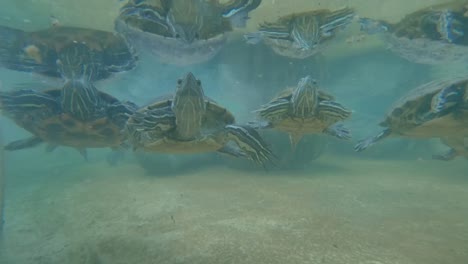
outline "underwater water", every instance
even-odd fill
[[[281,56],[264,43],[247,44],[242,34],[256,31],[259,23],[273,21],[282,16],[311,10],[353,8],[358,16],[397,22],[406,15],[425,7],[450,1],[356,0],[318,1],[313,0],[265,0],[249,14],[248,26],[230,31],[226,43],[211,60],[187,65],[175,65],[161,62],[154,54],[137,47],[138,60],[134,69],[94,82],[96,88],[121,100],[129,100],[142,107],[159,100],[160,96],[174,92],[179,78],[191,71],[202,82],[204,93],[231,112],[240,125],[256,119],[254,111],[288,87],[297,87],[300,78],[311,75],[320,87],[353,113],[341,123],[352,132],[352,139],[344,140],[321,133],[305,135],[293,151],[287,133],[272,129],[258,129],[259,133],[276,157],[262,166],[247,159],[231,157],[223,153],[176,154],[127,149],[118,164],[109,164],[110,148],[88,148],[86,161],[76,149],[64,146],[48,152],[45,144],[22,150],[0,152],[0,202],[3,225],[0,235],[0,264],[48,263],[250,263],[417,264],[468,264],[468,165],[466,157],[460,156],[448,161],[435,160],[432,156],[449,150],[437,137],[421,138],[396,137],[385,139],[362,153],[352,150],[358,141],[379,133],[379,125],[394,102],[414,88],[436,79],[468,74],[468,61],[430,65],[410,61],[389,50],[387,41],[375,35],[363,35],[356,20],[339,32],[322,52],[302,59]],[[60,27],[73,26],[114,32],[114,21],[127,1],[109,0],[5,0],[0,3],[0,25],[23,30],[28,32],[48,28],[56,21]],[[61,79],[48,77],[36,73],[0,67],[0,92],[30,89],[42,91],[63,86]],[[32,134],[16,124],[11,117],[2,112],[0,119],[0,145],[28,137]],[[468,123],[461,122],[461,130],[468,128]],[[468,92],[461,97],[466,101]]]

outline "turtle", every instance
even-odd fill
[[[115,30],[120,33],[141,50],[148,51],[156,56],[164,63],[179,65],[195,64],[205,62],[213,58],[221,49],[227,41],[226,33],[232,31],[234,27],[245,27],[249,12],[255,9],[261,4],[261,0],[231,0],[223,4],[218,0],[131,0],[121,8],[120,13],[115,22]]]
[[[296,87],[286,89],[277,95],[273,100],[254,111],[261,120],[249,122],[251,125],[257,128],[271,128],[288,133],[292,149],[295,150],[297,145],[306,134],[325,134],[346,140],[351,138],[351,134],[348,129],[338,122],[344,121],[351,116],[352,111],[337,102],[333,96],[319,88],[317,82],[310,74],[300,79]]]
[[[218,152],[237,157],[243,157],[263,165],[272,160],[274,156],[267,144],[255,129],[247,125],[236,124],[232,113],[204,94],[202,83],[189,71],[182,78],[178,79],[175,94],[163,96],[154,102],[140,109],[129,118],[125,129],[130,143],[135,150],[173,154],[198,153]]]
[[[114,33],[95,29],[64,26],[58,26],[36,31],[27,32],[17,29],[4,26],[0,26],[0,65],[6,68],[17,71],[37,73],[44,76],[55,78],[61,78],[61,74],[57,66],[56,62],[63,50],[77,42],[85,44],[94,53],[93,59],[102,66],[93,74],[93,81],[109,78],[115,73],[129,71],[136,67],[138,56],[135,50],[128,43],[125,38]]]
[[[355,11],[351,8],[344,8],[333,11],[326,9],[315,10],[292,14],[280,17],[276,22],[264,22],[260,24],[258,32],[249,33],[244,35],[246,42],[250,44],[257,44],[263,41],[267,45],[272,48],[275,53],[287,57],[301,59],[309,57],[318,53],[324,49],[336,35],[338,31],[351,23],[355,16]]]
[[[378,124],[385,128],[376,135],[359,141],[355,146],[354,149],[359,152],[384,139],[391,136],[396,136],[414,138],[440,138],[448,142],[454,151],[461,148],[456,144],[461,144],[468,135],[468,78],[464,77],[455,77],[430,81],[413,89],[394,103],[394,104],[388,111],[383,121]],[[456,153],[454,152],[450,155],[443,155],[448,157]],[[437,155],[442,160],[442,155]]]
[[[98,90],[90,80],[92,76],[92,71],[99,67],[90,62],[92,54],[85,51],[90,49],[86,43],[76,43],[63,50],[59,57],[58,66],[64,78],[64,83],[62,87],[48,89],[44,91],[29,89],[14,90],[0,93],[0,107],[2,113],[14,121],[18,126],[23,128],[33,135],[29,138],[15,141],[6,145],[5,150],[11,151],[33,147],[41,143],[49,143],[47,150],[51,151],[59,145],[77,148],[86,159],[86,148],[98,148],[109,147],[115,150],[121,150],[125,145],[125,135],[122,131],[128,118],[138,107],[131,101],[121,101],[111,95]]]
[[[390,23],[386,21],[367,18],[360,18],[359,22],[361,26],[361,30],[369,34],[380,34],[388,45],[388,48],[396,54],[407,60],[415,63],[432,65],[449,63],[454,62],[468,62],[468,1],[451,1],[453,2],[430,6],[411,13],[396,23]]]

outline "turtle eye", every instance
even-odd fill
[[[194,38],[198,40],[199,38],[199,34],[197,33],[195,33]]]
[[[178,79],[177,82],[177,84],[181,85],[182,83],[182,79]]]
[[[197,80],[197,85],[201,86],[201,81],[199,80]]]
[[[180,38],[180,34],[176,33],[175,38]]]

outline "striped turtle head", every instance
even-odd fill
[[[314,79],[309,75],[300,80],[296,88],[293,93],[291,98],[292,110],[292,114],[297,117],[304,118],[308,117],[314,114],[317,107],[318,101],[318,85],[315,79]]]
[[[303,50],[307,50],[312,49],[318,45],[320,41],[321,37],[319,18],[315,16],[301,16],[294,20],[291,32],[291,37],[294,41],[296,47]]]
[[[62,88],[61,97],[61,104],[63,111],[81,120],[86,120],[97,112],[99,104],[99,94],[97,89],[91,82],[93,74],[97,73],[98,69],[98,65],[94,60],[94,54],[86,44],[87,43],[76,42],[64,48],[58,55],[57,63],[62,76],[65,80],[65,84]]]
[[[201,1],[193,0],[188,1],[184,0],[182,1],[173,1],[170,9],[167,15],[166,21],[173,38],[179,39],[181,41],[187,44],[191,44],[201,38],[201,31],[203,27],[204,20],[203,7]]]
[[[58,54],[57,65],[60,73],[63,79],[68,80],[77,80],[88,81],[93,79],[93,75],[98,73],[99,64],[95,61],[99,61],[93,56],[97,55],[88,47],[86,43],[80,42],[75,42],[61,50]]]
[[[201,82],[190,72],[177,81],[177,86],[171,107],[176,117],[176,127],[178,135],[181,139],[192,139],[199,134],[202,124],[202,120],[206,111],[206,106],[205,97]]]

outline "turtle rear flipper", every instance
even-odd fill
[[[343,9],[337,10],[333,12],[332,12],[323,19],[323,23],[320,27],[321,31],[323,35],[327,36],[327,34],[336,29],[339,28],[343,27],[351,23],[355,16],[355,13],[353,9],[349,8],[345,8]]]
[[[30,148],[34,147],[44,142],[43,141],[41,138],[33,136],[33,137],[28,138],[26,139],[18,140],[11,142],[4,146],[4,149],[9,151],[13,151],[18,150]]]
[[[387,137],[391,134],[392,130],[389,128],[382,130],[378,135],[359,141],[356,145],[355,144],[354,150],[358,152],[360,152],[366,149],[374,144],[379,141]]]

